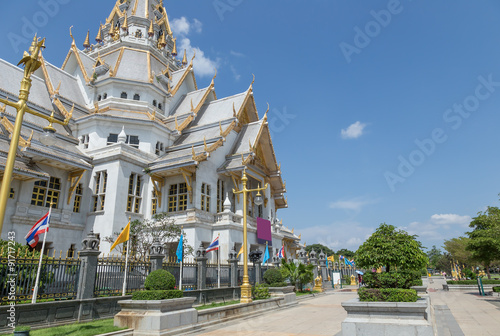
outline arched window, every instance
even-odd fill
[[[101,95],[98,95],[97,97],[97,101],[101,101]]]
[[[127,99],[127,93],[126,92],[122,92],[121,94],[121,98],[126,99]]]
[[[153,100],[153,103],[152,103],[154,107],[157,107],[157,101],[155,100]]]
[[[140,99],[140,95],[136,93],[135,95],[134,93],[133,100],[139,101]]]
[[[158,109],[162,110],[162,105],[160,102],[158,105]]]
[[[107,93],[104,93],[103,96],[103,100],[106,99],[107,99]]]

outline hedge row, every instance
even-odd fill
[[[363,275],[363,280],[367,287],[372,288],[399,288],[408,289],[412,286],[421,286],[422,282],[420,272],[416,271],[394,271],[390,272],[375,273],[367,272]]]
[[[418,298],[417,292],[412,289],[388,288],[371,288],[362,287],[358,291],[360,301],[374,301],[397,302],[416,302]]]
[[[491,289],[493,289],[493,292],[500,292],[500,286],[495,286]]]
[[[162,300],[169,299],[182,298],[184,293],[180,290],[145,290],[143,291],[134,292],[132,296],[132,300]]]
[[[477,284],[477,280],[457,280],[459,281],[453,280],[448,280],[447,283],[449,285],[475,285]],[[482,279],[482,283],[485,284],[500,284],[500,280],[496,280]]]

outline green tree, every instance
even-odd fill
[[[282,258],[282,264],[281,266],[284,271],[283,273],[284,277],[288,279],[291,284],[295,286],[294,291],[298,290],[302,291],[304,285],[313,281],[314,277],[313,271],[314,265],[310,264],[305,264],[301,263],[295,264],[293,261],[287,262]]]
[[[141,221],[137,220],[132,221],[130,230],[131,240],[131,253],[139,257],[143,257],[147,255],[155,239],[164,244],[178,241],[180,239],[181,231],[181,227],[175,224],[174,220],[166,213],[159,213],[154,215],[153,215],[151,219],[145,219]],[[187,240],[184,234],[184,254],[189,255],[193,253],[193,248],[187,244]],[[105,237],[104,241],[113,243],[121,232],[116,232],[111,236]],[[167,250],[167,254],[171,256],[176,254],[175,253],[176,246],[171,248],[173,250]],[[117,247],[117,249],[123,250],[127,247],[125,242],[122,246]]]
[[[486,269],[489,280],[491,277],[489,269],[494,261],[500,259],[500,209],[497,207],[488,207],[485,212],[479,212],[477,216],[473,218],[469,226],[473,230],[467,233],[470,239],[467,245],[466,249],[471,251],[472,257],[474,259],[481,263]]]
[[[354,258],[355,254],[356,253],[352,251],[344,248],[342,249],[341,249],[336,252],[337,256],[340,255],[342,255],[350,260]]]
[[[441,258],[442,254],[441,250],[437,249],[436,245],[432,245],[434,246],[426,253],[429,260],[429,266],[432,268],[436,269],[437,267],[436,265],[440,258]]]
[[[310,253],[313,248],[315,252],[319,254],[321,250],[328,256],[336,254],[335,253],[335,252],[326,246],[325,246],[321,244],[317,243],[315,244],[307,245],[305,249],[306,253]]]
[[[451,271],[452,259],[451,255],[448,253],[442,253],[436,261],[434,268],[438,270],[446,272],[446,273],[451,275],[452,273]]]
[[[471,265],[473,261],[472,260],[472,255],[471,251],[466,249],[466,248],[469,243],[470,239],[466,237],[459,237],[457,238],[453,238],[449,240],[444,240],[444,248],[450,255],[453,260],[457,262],[461,265]]]
[[[420,242],[416,240],[417,236],[409,234],[403,230],[397,230],[394,226],[382,223],[377,229],[358,249],[356,253],[356,262],[358,267],[363,268],[377,268],[382,266],[386,267],[387,273],[395,266],[398,270],[419,270],[423,268],[427,265],[428,261],[426,254],[422,251],[422,247]]]

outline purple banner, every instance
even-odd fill
[[[257,242],[260,244],[266,244],[266,242],[268,242],[268,246],[272,246],[272,240],[271,223],[270,221],[259,217],[258,216],[256,220],[257,222]]]

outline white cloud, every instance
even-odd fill
[[[245,55],[242,53],[231,50],[230,53],[232,56],[240,57],[244,57]]]
[[[202,22],[200,21],[195,18],[193,21],[193,29],[194,29],[196,33],[201,33],[202,31]]]
[[[190,31],[191,27],[191,25],[187,19],[187,18],[183,16],[179,19],[173,19],[171,22],[171,27],[174,34],[175,35],[188,35]],[[195,20],[199,22],[199,21],[195,19]]]
[[[213,60],[206,56],[204,52],[200,48],[191,46],[191,40],[187,38],[183,38],[180,43],[180,50],[187,49],[187,55],[188,59],[191,59],[195,52],[196,56],[193,62],[194,72],[201,77],[209,76],[213,76],[217,67],[221,64],[219,59]]]
[[[232,65],[230,67],[231,73],[232,71],[233,76],[237,82],[241,77],[241,75],[237,72],[236,68]]]
[[[359,211],[366,205],[373,204],[378,202],[378,200],[365,197],[357,197],[347,200],[341,200],[330,203],[329,208],[336,209],[351,210],[360,212]]]
[[[358,138],[363,135],[364,128],[366,127],[366,124],[361,123],[360,121],[356,121],[356,122],[352,124],[348,127],[346,129],[342,129],[341,132],[341,137],[344,139],[354,139]]]
[[[443,225],[458,225],[467,226],[471,221],[471,217],[469,216],[462,216],[455,214],[435,214],[431,216],[431,218],[432,222],[436,224]]]
[[[335,251],[344,248],[354,251],[356,251],[361,244],[373,233],[374,229],[363,227],[358,222],[348,221],[343,222],[335,222],[329,225],[323,225],[310,227],[303,229],[296,229],[296,231],[302,235],[301,239],[301,243],[307,243],[308,245],[318,243],[326,246]]]

